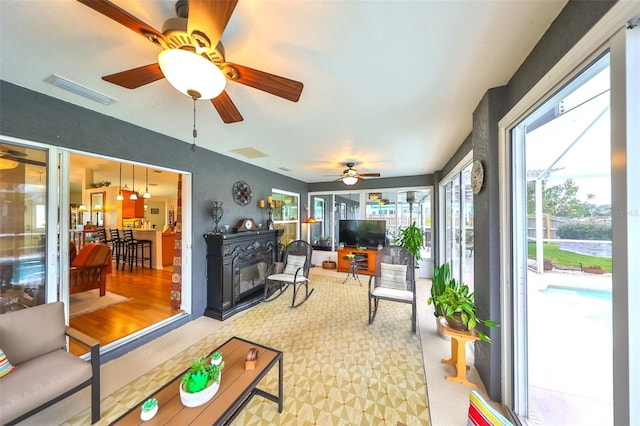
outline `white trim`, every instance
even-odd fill
[[[640,408],[637,403],[640,399],[640,321],[640,312],[637,308],[637,302],[640,298],[638,279],[640,275],[640,265],[637,260],[640,249],[640,192],[637,187],[640,180],[640,126],[638,119],[640,110],[640,26],[632,29],[621,29],[611,38],[611,122],[612,226],[613,273],[612,277],[613,329],[613,364],[614,424],[640,424]]]
[[[69,151],[64,150],[59,150],[54,147],[53,150],[58,151],[59,165],[57,158],[55,163],[60,173],[59,180],[59,198],[54,201],[59,204],[60,215],[57,221],[59,225],[59,247],[69,247],[69,224],[68,220],[62,220],[70,217],[70,205],[69,201],[70,195],[70,183],[69,179],[70,159]],[[69,317],[69,299],[70,295],[69,280],[70,265],[69,250],[59,250],[59,263],[58,267],[60,272],[59,287],[59,300],[64,301],[65,309],[65,318],[68,323]],[[49,294],[49,290],[47,296],[47,302],[58,300],[58,294]],[[55,230],[53,230],[54,234],[47,235],[55,235]],[[50,186],[50,188],[55,188],[55,186]]]
[[[182,276],[181,297],[181,309],[190,315],[193,311],[192,294],[193,294],[192,265],[192,247],[193,243],[192,238],[193,215],[192,178],[192,174],[181,172],[182,178],[182,227],[181,231],[182,245],[182,257],[181,272]],[[185,212],[190,212],[185,221]]]

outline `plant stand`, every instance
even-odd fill
[[[447,380],[466,385],[476,389],[477,385],[467,380],[466,371],[470,369],[470,367],[466,365],[466,343],[470,341],[481,340],[473,331],[458,331],[449,327],[446,321],[443,317],[439,317],[439,321],[443,331],[447,335],[451,336],[451,358],[447,359],[442,359],[441,362],[447,364],[456,366],[457,373],[455,377],[451,376],[446,377]]]

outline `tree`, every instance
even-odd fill
[[[577,198],[577,193],[579,188],[572,179],[566,179],[563,184],[547,187],[547,179],[542,180],[542,193],[543,213],[568,218],[579,218],[591,215],[586,205]],[[527,207],[530,214],[535,213],[535,184],[530,184],[527,188]]]

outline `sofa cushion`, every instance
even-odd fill
[[[2,377],[6,375],[15,369],[15,366],[13,366],[6,356],[2,350],[1,348],[0,350],[0,377]]]
[[[63,350],[57,350],[20,364],[16,370],[0,380],[0,424],[4,424],[37,407],[59,396],[63,393],[91,379],[92,375],[92,369],[91,364]]]
[[[0,326],[0,346],[12,364],[19,367],[23,363],[41,355],[63,348],[66,344],[65,334],[66,328],[64,316],[64,306],[62,302],[55,302],[7,313],[1,315]]]

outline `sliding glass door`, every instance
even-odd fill
[[[1,218],[0,223],[0,314],[45,303],[46,299],[46,226],[48,219],[47,186],[48,169],[47,164],[47,150],[2,142],[0,148],[0,212]]]
[[[538,425],[578,424],[587,425],[613,425],[612,333],[612,279],[610,89],[609,55],[606,54],[593,63],[556,94],[528,116],[513,130],[514,186],[516,204],[514,210],[516,261],[525,272],[518,277],[514,289],[516,330],[515,360],[518,401],[517,414]]]
[[[468,163],[459,171],[450,176],[441,186],[441,191],[443,195],[441,208],[444,214],[442,247],[443,263],[448,262],[450,266],[453,278],[466,284],[473,290],[474,274],[473,240],[474,236],[473,207],[473,194],[471,186],[471,172],[472,164]]]

